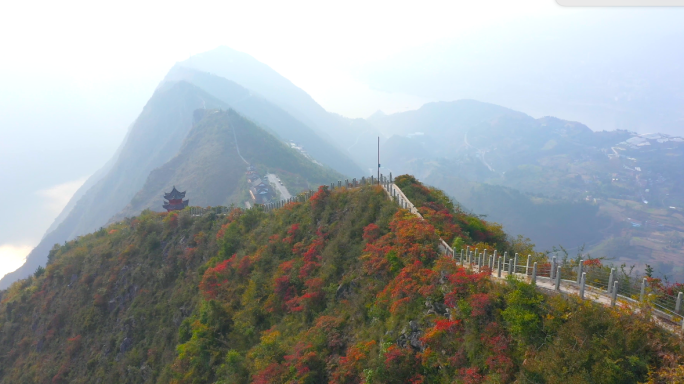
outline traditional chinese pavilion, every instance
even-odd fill
[[[186,192],[179,192],[174,186],[171,192],[164,195],[164,199],[169,201],[163,204],[163,208],[170,212],[170,211],[181,210],[188,206],[189,200],[182,200],[185,196]]]

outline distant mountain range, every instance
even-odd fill
[[[560,245],[574,249],[583,247],[594,256],[607,257],[630,264],[650,264],[671,277],[684,278],[684,215],[684,139],[662,134],[639,135],[628,131],[593,131],[582,124],[549,117],[535,119],[523,113],[490,104],[469,100],[426,104],[418,110],[390,115],[376,114],[368,120],[388,137],[381,149],[383,167],[395,174],[410,173],[446,191],[466,207],[504,225],[508,231],[530,237],[541,250]]]
[[[384,173],[411,173],[428,183],[443,189],[467,209],[503,224],[508,232],[529,237],[542,250],[561,245],[571,249],[580,249],[627,263],[651,264],[672,276],[684,276],[684,169],[684,139],[658,134],[640,136],[628,131],[594,132],[583,124],[550,117],[536,119],[512,109],[472,100],[430,103],[417,110],[387,115],[380,111],[367,119],[350,119],[325,111],[308,94],[264,64],[243,53],[222,46],[179,63],[171,69],[132,126],[117,154],[82,186],[29,257],[24,266],[0,280],[0,290],[46,263],[52,245],[92,232],[111,221],[138,214],[145,209],[161,210],[161,194],[175,185],[187,191],[192,205],[224,205],[244,201],[244,163],[237,157],[236,144],[242,148],[244,157],[265,171],[278,170],[292,191],[348,177],[359,177],[375,171],[377,136],[381,137],[381,162]]]

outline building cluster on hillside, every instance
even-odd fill
[[[632,136],[631,138],[620,143],[617,145],[623,145],[633,149],[637,149],[646,146],[650,146],[652,141],[656,142],[661,144],[669,142],[680,143],[684,142],[684,138],[680,137],[675,137],[664,134],[658,133],[652,133],[648,134],[644,134]]]
[[[258,174],[253,166],[248,166],[246,173],[247,179],[249,183],[249,192],[251,196],[254,203],[259,204],[263,204],[267,203],[271,201],[275,195],[269,183],[265,181]]]

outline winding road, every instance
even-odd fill
[[[292,196],[284,185],[280,184],[278,179],[276,175],[274,174],[267,174],[266,176],[269,181],[270,182],[274,184],[280,193],[280,199],[283,200],[288,199]]]

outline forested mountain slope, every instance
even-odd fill
[[[47,234],[28,256],[25,264],[16,271],[6,275],[0,282],[0,288],[5,288],[16,279],[28,276],[35,271],[38,266],[44,265],[49,251],[55,244],[96,230],[127,205],[144,184],[150,172],[172,158],[180,148],[192,125],[193,111],[199,108],[226,108],[224,104],[195,86],[184,82],[180,82],[156,91],[132,126],[126,140],[115,162],[104,176],[81,197],[64,220],[59,224],[55,230]]]
[[[378,186],[330,191],[324,186],[306,203],[292,203],[271,212],[235,209],[227,215],[147,212],[71,242],[52,251],[48,268],[0,293],[0,383],[170,383],[458,383],[513,382],[626,383],[671,381],[681,360],[679,338],[665,333],[644,315],[556,296],[545,296],[526,284],[512,280],[504,285],[494,283],[481,274],[473,274],[438,253],[437,238],[461,238],[464,244],[511,252],[528,251],[531,244],[508,238],[498,226],[461,211],[440,191],[426,187],[407,175],[396,181],[421,211],[425,221],[397,207]]]
[[[191,57],[177,64],[180,67],[193,69],[219,76],[234,82],[261,96],[286,111],[298,120],[315,130],[320,137],[328,140],[353,159],[365,171],[375,169],[376,159],[376,145],[378,130],[364,119],[351,119],[327,111],[303,90],[265,64],[245,53],[222,46],[217,48]]]
[[[163,82],[185,81],[197,86],[225,103],[242,115],[253,121],[285,142],[293,141],[304,148],[308,154],[318,161],[346,175],[360,175],[362,171],[351,158],[348,152],[340,149],[331,143],[327,135],[313,129],[273,103],[234,82],[221,77],[204,72],[176,65],[169,72]]]
[[[343,176],[329,168],[316,164],[233,110],[211,110],[199,109],[194,112],[197,120],[176,156],[160,167],[152,171],[141,190],[133,197],[130,204],[120,213],[115,216],[114,220],[119,220],[127,216],[133,216],[145,209],[161,211],[161,197],[175,186],[186,192],[192,205],[202,207],[234,204],[238,206],[249,199],[248,194],[249,187],[245,174],[248,165],[244,160],[257,169],[261,175],[275,173],[285,180],[292,193],[298,192],[302,189],[328,183],[332,180],[341,180]]]

